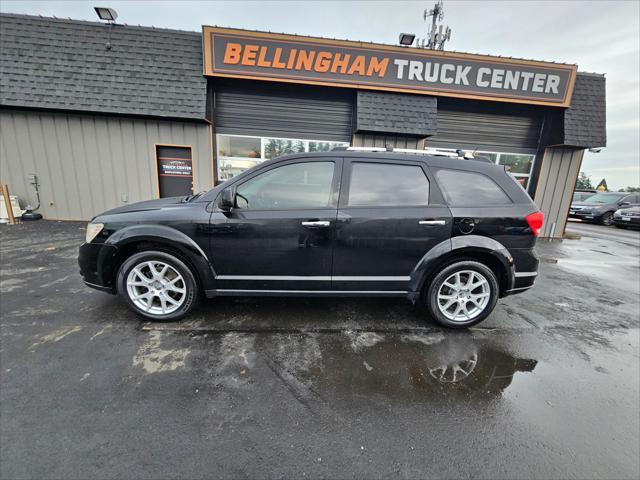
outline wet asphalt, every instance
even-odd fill
[[[117,298],[85,287],[77,274],[76,255],[84,234],[84,224],[45,221],[14,226],[0,225],[0,380],[0,478],[38,478],[638,478],[640,474],[639,384],[640,380],[640,232],[572,223],[568,229],[582,234],[582,239],[539,243],[540,274],[534,290],[502,300],[493,315],[477,327],[465,332],[446,331],[432,324],[421,310],[400,299],[218,299],[204,302],[187,322],[162,324],[142,322]]]

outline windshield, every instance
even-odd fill
[[[618,194],[614,193],[598,193],[584,200],[585,203],[606,204],[615,203],[625,196],[626,196],[626,193],[622,193]]]

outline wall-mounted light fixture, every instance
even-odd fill
[[[93,7],[96,13],[100,19],[110,22],[115,22],[118,16],[117,12],[114,9],[106,7]]]
[[[399,36],[399,44],[405,46],[411,46],[413,43],[415,39],[416,35],[414,34],[405,33],[401,33]]]

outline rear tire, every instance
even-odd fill
[[[611,212],[607,212],[601,216],[599,220],[599,224],[606,226],[611,226],[613,223],[613,213]]]
[[[117,290],[124,300],[128,307],[138,315],[146,319],[156,321],[172,321],[179,320],[190,312],[196,306],[199,296],[199,288],[194,274],[188,266],[179,258],[169,253],[160,251],[145,251],[133,255],[124,261],[119,270],[117,278]]]
[[[423,290],[423,301],[431,317],[440,325],[450,328],[465,328],[479,323],[489,316],[495,307],[499,294],[499,285],[495,274],[490,268],[479,262],[471,260],[462,260],[444,267]]]

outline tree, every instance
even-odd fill
[[[640,192],[640,187],[635,187],[627,186],[626,189],[621,189],[621,191],[632,192]]]
[[[580,172],[576,183],[576,187],[574,187],[578,190],[593,190],[594,188],[591,182],[590,177],[591,176],[586,175],[585,172]]]

